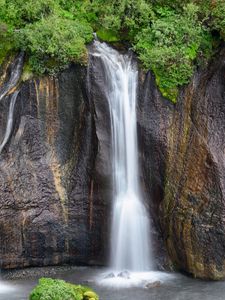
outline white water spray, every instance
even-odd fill
[[[6,129],[4,137],[0,145],[0,154],[9,140],[10,136],[12,132],[13,127],[13,123],[14,111],[15,105],[19,91],[15,91],[10,97],[11,97],[10,102],[8,115]]]
[[[20,53],[13,63],[12,62],[12,67],[11,65],[12,70],[10,73],[10,75],[8,81],[4,84],[3,85],[0,90],[0,101],[2,101],[4,97],[8,94],[11,89],[15,88],[19,81],[22,73],[24,57],[24,53]]]
[[[136,113],[137,84],[138,76],[137,66],[129,55],[123,55],[105,44],[95,40],[94,46],[95,50],[92,55],[99,56],[103,63],[105,78],[105,93],[108,101],[110,112],[112,140],[112,153],[113,185],[114,191],[113,198],[113,212],[112,231],[111,254],[111,265],[112,269],[117,271],[126,270],[142,272],[151,270],[152,266],[150,243],[150,230],[149,218],[145,207],[142,201],[142,196],[139,183],[138,158],[137,140]]]
[[[9,140],[13,129],[14,113],[15,104],[16,102],[19,91],[16,88],[20,80],[23,68],[24,57],[24,53],[22,51],[17,57],[14,62],[10,65],[11,69],[11,70],[8,81],[3,84],[0,89],[0,102],[6,97],[10,100],[9,109],[6,127],[5,134],[1,142],[0,143],[0,154]],[[16,91],[11,94],[9,92],[14,89],[16,89]]]

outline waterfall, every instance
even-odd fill
[[[136,63],[133,60],[131,55],[123,55],[110,47],[106,44],[95,41],[92,55],[100,57],[104,71],[104,91],[108,102],[110,113],[112,148],[112,171],[113,193],[113,211],[111,239],[111,266],[113,270],[147,271],[152,268],[150,243],[150,227],[148,214],[142,200],[142,196],[139,181],[136,116],[137,83],[138,79],[138,71]]]
[[[21,52],[10,65],[10,72],[8,78],[8,79],[5,83],[4,82],[0,88],[0,101],[1,101],[5,98],[10,99],[9,109],[6,127],[5,134],[1,142],[0,147],[0,154],[9,140],[10,137],[12,132],[13,127],[13,123],[14,111],[15,105],[19,91],[17,90],[10,95],[8,94],[12,91],[15,90],[20,80],[23,68],[24,58],[24,54],[25,53]]]
[[[9,139],[12,132],[13,127],[13,123],[14,109],[17,98],[19,91],[15,91],[11,96],[8,97],[12,98],[10,100],[9,110],[8,115],[6,128],[4,137],[0,145],[0,154],[7,143]]]
[[[20,53],[12,64],[11,66],[11,70],[9,78],[7,82],[3,84],[3,85],[0,90],[0,101],[8,94],[11,89],[15,88],[19,81],[22,73],[24,58],[24,52]]]

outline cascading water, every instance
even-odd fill
[[[12,132],[13,127],[13,123],[14,111],[15,105],[19,91],[17,90],[10,95],[9,94],[12,90],[16,89],[22,74],[24,58],[24,54],[23,52],[18,55],[14,61],[10,66],[10,74],[8,79],[2,86],[0,90],[0,100],[1,102],[5,98],[10,100],[9,109],[6,127],[5,134],[0,144],[0,154],[8,142]]]
[[[130,55],[123,55],[111,48],[106,44],[95,41],[92,55],[97,56],[101,59],[105,74],[105,84],[104,89],[108,101],[110,112],[112,140],[112,155],[113,185],[114,191],[113,198],[113,212],[112,231],[111,254],[111,268],[117,271],[126,270],[141,272],[151,270],[152,266],[150,245],[149,218],[145,207],[142,201],[142,196],[139,183],[138,158],[137,140],[136,113],[137,84],[138,74],[137,66]]]
[[[12,88],[16,87],[20,79],[22,73],[24,58],[24,53],[20,53],[12,64],[11,69],[10,75],[8,81],[4,84],[3,85],[0,90],[0,101],[7,95]]]
[[[10,97],[10,102],[8,115],[6,128],[4,137],[0,145],[0,155],[1,153],[8,141],[10,137],[12,131],[13,125],[13,121],[14,111],[15,105],[19,91],[15,91]]]

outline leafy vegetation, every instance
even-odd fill
[[[34,24],[30,24],[20,30],[16,38],[19,48],[26,51],[30,54],[30,64],[33,69],[39,73],[51,72],[53,70],[55,71],[62,67],[65,67],[70,61],[76,61],[85,62],[87,59],[85,44],[92,40],[92,29],[88,24],[79,22],[80,21],[66,19],[59,17],[51,16],[46,19],[43,19]]]
[[[223,0],[216,0],[218,1],[213,1],[212,18],[212,26],[214,29],[219,31],[223,39],[225,39],[225,1]]]
[[[0,40],[4,46],[7,39],[8,48],[13,49],[23,50],[28,54],[30,66],[35,73],[40,74],[49,73],[53,74],[66,66],[73,61],[84,63],[87,61],[87,50],[85,45],[93,39],[93,30],[90,24],[84,19],[76,17],[77,16],[66,9],[66,1],[44,0],[37,1],[33,0],[1,0],[0,5],[0,17],[3,30],[0,28]],[[80,1],[71,1],[71,5],[78,3]],[[4,53],[6,51],[0,48],[0,52]]]
[[[34,288],[30,295],[29,299],[32,300],[99,300],[98,295],[89,288],[79,285],[75,285],[68,283],[63,280],[59,280],[48,278],[41,278],[38,285]]]
[[[162,9],[160,6],[156,11],[158,15],[153,22],[151,26],[142,30],[136,37],[136,42],[134,47],[139,54],[141,60],[146,68],[151,68],[155,73],[157,82],[164,96],[169,98],[174,102],[176,102],[177,96],[177,87],[189,82],[189,80],[193,73],[194,66],[194,62],[199,54],[203,52],[203,56],[208,56],[211,51],[211,38],[206,28],[202,27],[197,15],[198,7],[193,4],[188,4],[184,9],[182,13],[177,13],[170,9]]]
[[[27,53],[29,71],[39,74],[49,73],[54,74],[68,65],[72,61],[82,63],[87,63],[87,52],[86,45],[93,40],[93,32],[97,32],[99,38],[108,42],[124,42],[132,47],[137,54],[144,68],[150,69],[154,72],[158,86],[164,96],[176,102],[179,87],[188,83],[196,67],[207,62],[220,43],[225,37],[225,0],[219,0],[129,0],[34,0],[0,0],[0,64],[8,52],[22,50]]]

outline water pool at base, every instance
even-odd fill
[[[86,267],[74,267],[67,269],[57,268],[35,268],[13,272],[6,276],[4,274],[0,284],[0,300],[28,300],[30,291],[37,283],[39,277],[49,277],[63,279],[72,283],[89,285],[91,287],[99,294],[101,300],[225,300],[225,282],[221,282],[203,281],[190,278],[180,274],[171,273],[173,274],[156,272],[155,280],[160,280],[161,284],[160,286],[148,288],[138,287],[131,287],[127,288],[119,287],[114,287],[101,284],[101,279],[106,270]],[[13,279],[5,279],[8,278],[15,278]],[[154,279],[152,276],[150,280]]]

